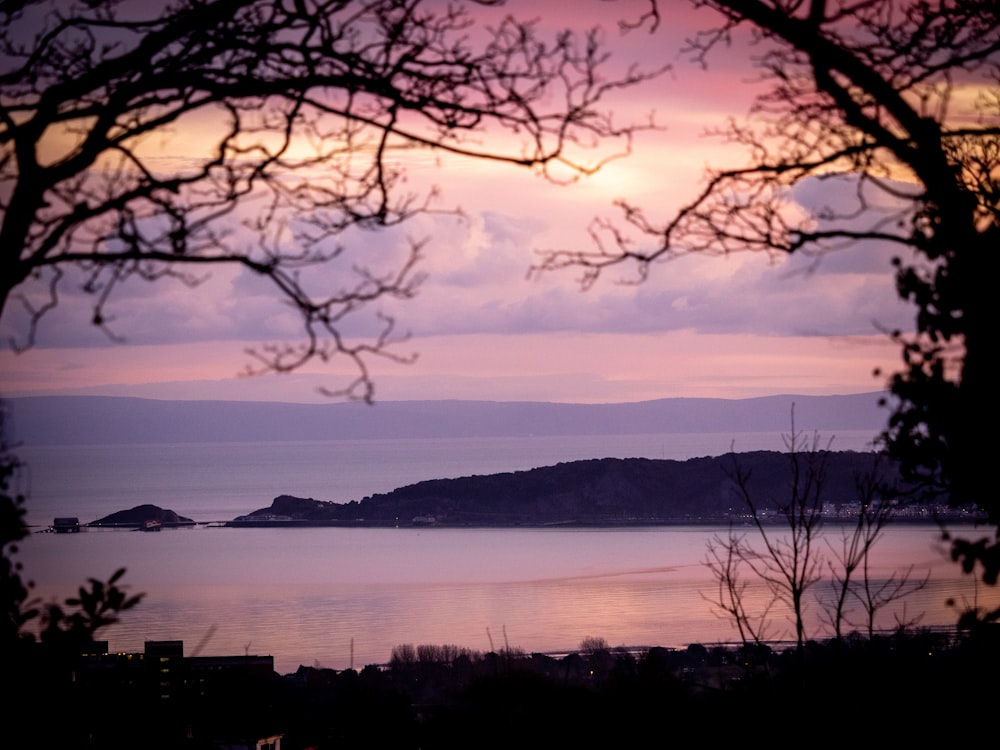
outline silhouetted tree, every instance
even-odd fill
[[[926,585],[928,578],[915,578],[913,565],[879,579],[870,568],[871,556],[892,514],[892,502],[897,498],[882,468],[885,456],[873,453],[872,468],[855,474],[854,483],[858,508],[853,527],[842,531],[839,547],[824,537],[824,513],[833,500],[826,485],[831,443],[823,446],[815,433],[810,441],[796,430],[793,407],[790,433],[783,436],[789,461],[789,477],[785,497],[767,497],[751,486],[752,473],[740,464],[738,454],[732,454],[734,467],[730,475],[740,494],[743,512],[738,515],[752,530],[742,531],[731,525],[726,535],[716,534],[707,542],[708,554],[705,561],[717,586],[713,596],[705,596],[715,609],[735,624],[745,655],[752,655],[774,638],[775,615],[787,614],[794,627],[796,656],[801,660],[807,643],[806,614],[809,607],[817,604],[822,610],[817,616],[831,627],[836,642],[844,643],[844,625],[856,625],[849,616],[852,603],[861,607],[869,640],[875,633],[875,617],[888,605],[899,602]],[[833,600],[807,599],[807,593],[823,580],[826,570]],[[917,623],[897,616],[897,629],[903,630]],[[754,666],[748,658],[744,666]],[[759,593],[762,584],[765,595]]]
[[[830,582],[834,595],[833,605],[827,609],[829,623],[833,626],[836,639],[841,640],[844,636],[844,624],[853,625],[848,615],[851,602],[860,604],[865,616],[862,625],[870,638],[874,636],[876,615],[884,608],[924,588],[928,582],[929,574],[921,578],[915,577],[913,564],[901,571],[894,571],[885,579],[875,579],[870,566],[872,551],[883,535],[885,527],[892,517],[895,494],[882,478],[877,466],[885,458],[875,455],[873,469],[855,476],[858,505],[854,526],[842,532],[839,548],[829,543],[832,559],[827,561],[831,577]],[[898,623],[900,627],[908,628],[918,623],[912,620]]]
[[[117,585],[126,571],[120,568],[106,582],[90,578],[86,585],[79,587],[77,595],[67,598],[63,603],[43,602],[31,597],[32,582],[22,579],[23,566],[16,558],[19,543],[30,533],[24,519],[24,495],[16,490],[18,473],[22,465],[5,438],[8,417],[6,407],[0,401],[0,592],[3,610],[1,637],[4,651],[10,654],[20,647],[37,641],[59,649],[76,649],[92,641],[97,631],[117,621],[118,614],[135,606],[141,601],[142,595],[129,595]]]
[[[6,428],[9,418],[6,405],[0,402],[0,596],[3,608],[0,636],[4,653],[10,654],[25,636],[23,629],[26,623],[38,615],[38,610],[29,603],[30,584],[22,579],[22,565],[16,558],[19,543],[30,533],[24,519],[24,495],[16,489],[21,463],[6,442]]]
[[[595,33],[541,38],[534,24],[497,16],[495,26],[476,26],[476,12],[503,2],[475,0],[442,3],[419,0],[175,0],[168,4],[124,4],[116,0],[70,3],[55,0],[0,3],[0,313],[18,298],[28,321],[21,346],[31,346],[39,320],[56,305],[71,268],[82,274],[82,290],[93,296],[92,323],[110,332],[109,300],[123,281],[170,277],[195,286],[209,266],[239,266],[271,282],[275,293],[301,315],[302,341],[269,344],[252,351],[252,371],[290,371],[308,362],[339,357],[352,361],[358,377],[339,393],[371,400],[369,361],[376,355],[398,358],[390,344],[398,339],[391,319],[381,317],[376,334],[359,334],[358,314],[380,299],[412,297],[421,279],[416,270],[424,242],[414,241],[404,257],[381,258],[350,244],[349,232],[394,226],[430,209],[434,194],[419,195],[405,185],[407,160],[428,153],[448,153],[528,167],[554,180],[571,180],[628,151],[632,127],[620,127],[596,107],[608,91],[646,78],[634,69],[614,78],[601,73],[605,55]],[[194,131],[196,144],[160,157],[173,134]],[[618,143],[615,153],[594,150],[608,139]]]
[[[728,538],[717,536],[709,543],[710,556],[708,564],[720,586],[718,606],[734,618],[745,646],[761,642],[767,614],[775,604],[783,605],[790,614],[797,652],[801,657],[806,641],[807,591],[821,579],[821,552],[817,549],[822,523],[823,497],[827,451],[820,448],[818,435],[809,442],[795,428],[793,410],[791,431],[783,437],[788,453],[790,474],[786,498],[757,498],[751,487],[751,473],[740,466],[737,454],[733,454],[734,467],[730,476],[738,490],[759,546],[730,530]],[[745,568],[758,581],[765,585],[771,597],[762,614],[751,615],[746,599],[746,588],[739,571]]]
[[[703,186],[673,215],[657,220],[638,206],[622,200],[623,222],[597,221],[594,249],[550,253],[539,269],[580,268],[589,286],[610,266],[633,265],[644,279],[655,263],[692,252],[723,255],[743,250],[820,255],[842,246],[870,240],[899,247],[895,271],[898,294],[917,308],[913,332],[890,332],[902,349],[902,369],[889,379],[891,413],[883,439],[910,479],[920,480],[931,490],[945,490],[954,504],[978,503],[995,527],[1000,521],[1000,507],[987,446],[977,431],[984,405],[994,400],[991,358],[993,312],[990,289],[996,286],[1000,214],[1000,5],[989,0],[935,2],[885,0],[851,3],[822,0],[693,0],[693,6],[716,11],[719,23],[691,37],[686,52],[706,66],[720,47],[732,55],[728,42],[743,33],[755,47],[753,61],[765,86],[745,123],[732,122],[722,134],[729,143],[746,146],[747,165],[708,172]],[[982,565],[984,580],[995,581],[1000,570],[997,530],[990,541],[955,543],[954,554],[970,570]],[[795,203],[795,188],[810,181],[828,186],[830,198],[813,212]],[[655,28],[675,6],[651,1],[647,18]]]
[[[751,607],[749,592],[750,581],[744,577],[742,560],[755,554],[746,539],[747,535],[730,526],[726,535],[716,534],[708,540],[706,564],[710,571],[717,587],[714,596],[703,595],[722,615],[733,622],[744,649],[762,644],[770,637],[768,628],[771,609],[776,602],[773,595],[760,607]]]
[[[139,604],[143,595],[130,595],[118,584],[126,571],[120,568],[105,582],[93,578],[62,602],[42,602],[32,595],[33,583],[23,577],[23,567],[17,557],[19,543],[30,533],[24,519],[24,494],[18,491],[20,462],[6,441],[7,409],[0,401],[0,610],[0,657],[3,661],[4,708],[9,720],[5,725],[6,736],[16,744],[21,740],[44,744],[79,746],[84,725],[76,721],[83,706],[74,683],[74,671],[82,654],[88,651],[99,630],[117,621],[119,614]],[[59,719],[37,726],[24,723],[25,718],[37,715],[41,705]]]

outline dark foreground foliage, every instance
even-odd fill
[[[560,657],[513,652],[480,654],[457,650],[442,662],[427,648],[420,659],[395,659],[387,666],[342,671],[305,667],[290,675],[230,671],[208,681],[176,682],[166,694],[156,682],[156,669],[130,670],[125,664],[93,670],[81,659],[68,671],[69,662],[39,661],[9,703],[28,741],[42,747],[173,748],[255,747],[260,738],[280,736],[283,750],[356,746],[398,748],[645,747],[671,745],[696,735],[716,746],[755,740],[782,747],[822,738],[827,745],[837,742],[923,743],[930,734],[974,742],[985,737],[997,695],[981,688],[1000,664],[1000,637],[988,627],[959,639],[933,632],[809,644],[804,661],[782,650],[690,647],[684,650],[654,648],[638,653],[598,647]]]

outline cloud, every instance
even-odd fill
[[[638,133],[631,157],[610,163],[595,175],[568,186],[553,185],[532,172],[504,164],[421,153],[408,166],[406,188],[421,196],[440,186],[439,214],[420,215],[400,227],[382,231],[350,231],[336,239],[347,250],[333,263],[301,270],[303,282],[317,293],[335,293],[353,284],[355,265],[387,271],[417,242],[426,241],[419,272],[427,276],[414,300],[380,300],[344,322],[347,335],[371,335],[381,311],[396,318],[421,356],[418,365],[398,371],[388,363],[379,376],[392,393],[418,394],[441,390],[472,398],[478,392],[536,397],[557,392],[582,400],[586,393],[617,401],[623,392],[642,398],[728,389],[730,393],[856,391],[892,351],[881,330],[913,327],[913,310],[897,299],[890,260],[898,249],[888,243],[860,242],[822,254],[773,259],[748,252],[719,257],[686,256],[656,265],[646,283],[620,284],[614,271],[584,293],[573,270],[526,278],[538,251],[556,248],[591,249],[587,228],[593,218],[620,219],[612,201],[625,197],[645,207],[653,219],[666,217],[697,193],[705,165],[732,167],[746,156],[734,146],[703,135],[729,115],[746,113],[754,94],[745,48],[716,50],[706,71],[676,53],[685,37],[714,23],[715,14],[670,8],[656,34],[644,29],[620,36],[614,20],[637,16],[649,7],[645,0],[564,4],[568,10],[543,14],[540,22],[554,29],[586,21],[605,24],[605,37],[615,46],[612,67],[639,60],[673,64],[675,70],[634,90],[614,92],[608,102],[622,124],[655,109],[666,130]],[[300,321],[267,281],[243,268],[218,266],[194,289],[169,280],[123,283],[107,308],[113,330],[128,343],[123,347],[89,324],[93,299],[81,291],[83,276],[69,273],[58,306],[42,321],[35,354],[17,360],[1,355],[12,366],[10,377],[28,384],[31,370],[64,375],[59,386],[68,388],[74,377],[60,367],[75,363],[78,383],[122,382],[133,388],[150,381],[181,380],[223,380],[243,367],[245,346],[300,337]],[[857,182],[842,177],[798,182],[788,196],[804,209],[829,221],[856,208]],[[889,217],[901,207],[883,195],[864,193],[874,213],[835,220],[842,224]],[[23,336],[27,318],[12,301],[0,322],[0,336]],[[252,205],[232,216],[233,241],[252,247],[257,239],[240,228],[240,219],[252,216]],[[498,12],[538,16],[535,2],[516,0]],[[39,304],[45,299],[44,279],[22,288]],[[462,208],[464,219],[445,212]]]
[[[724,258],[688,256],[655,267],[648,281],[638,285],[624,285],[608,280],[583,293],[571,273],[551,273],[530,281],[525,279],[531,248],[537,246],[532,224],[495,212],[471,219],[467,235],[453,233],[439,243],[419,299],[398,306],[398,313],[417,336],[453,334],[565,331],[590,332],[641,332],[691,330],[707,333],[758,333],[781,336],[822,335],[866,335],[912,323],[912,311],[896,298],[891,265],[892,248],[873,243],[844,248],[818,259],[793,257],[773,262],[761,255],[743,255]]]
[[[736,254],[725,258],[688,256],[655,266],[645,284],[618,284],[611,276],[583,293],[571,271],[548,273],[530,280],[525,276],[537,249],[543,246],[555,225],[567,234],[580,229],[583,216],[532,213],[529,195],[518,212],[514,201],[469,214],[462,221],[450,216],[423,216],[406,226],[385,232],[350,232],[341,239],[349,251],[342,260],[302,271],[306,285],[319,292],[336,292],[355,282],[352,264],[366,263],[386,270],[405,253],[413,237],[428,239],[420,272],[427,275],[415,300],[377,302],[344,324],[348,334],[361,335],[375,331],[374,313],[381,311],[397,317],[401,328],[419,338],[453,334],[571,332],[626,333],[687,330],[717,334],[815,335],[830,336],[861,335],[912,325],[912,310],[896,298],[890,260],[897,249],[885,243],[867,242],[843,247],[819,257],[795,256],[774,261],[762,255]],[[195,289],[167,279],[152,283],[133,280],[119,288],[107,309],[112,329],[134,345],[237,339],[254,343],[297,338],[301,334],[297,314],[281,301],[268,281],[244,269],[217,265]],[[39,333],[39,346],[108,346],[108,337],[88,324],[93,298],[80,292],[80,278],[65,284],[59,307],[45,319]],[[3,319],[4,333],[11,335],[25,322],[11,314]]]

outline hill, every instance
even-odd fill
[[[750,474],[749,485],[759,506],[773,511],[779,503],[787,502],[790,473],[790,455],[781,452],[761,451],[679,461],[635,458],[627,459],[608,458],[569,462],[525,471],[425,481],[348,503],[337,503],[287,496],[276,497],[271,506],[232,520],[231,526],[344,524],[485,526],[578,524],[604,525],[718,522],[740,516],[745,506],[731,475],[737,465]],[[847,451],[818,453],[825,461],[825,508],[832,516],[857,503],[855,476],[875,470],[875,453]],[[886,482],[898,482],[895,466],[880,464],[878,473]]]
[[[173,527],[194,525],[195,523],[192,519],[181,516],[169,509],[163,509],[151,504],[143,504],[129,509],[116,512],[88,524],[93,527],[136,528],[158,528],[162,526]],[[150,527],[151,523],[156,525]]]

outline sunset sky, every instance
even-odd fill
[[[662,129],[638,134],[632,155],[575,184],[559,186],[516,167],[449,158],[438,164],[417,161],[409,168],[412,187],[440,186],[439,208],[461,207],[465,216],[420,216],[398,231],[352,236],[373,253],[404,245],[408,238],[428,239],[421,271],[428,277],[415,299],[383,308],[397,317],[399,330],[411,336],[394,351],[418,356],[410,365],[377,360],[373,364],[377,400],[465,399],[585,402],[623,402],[672,397],[740,398],[776,394],[845,394],[882,390],[886,379],[873,377],[873,369],[894,370],[900,356],[885,331],[912,328],[913,312],[896,299],[888,248],[869,245],[844,249],[820,259],[792,258],[779,261],[751,254],[714,258],[688,256],[657,266],[643,285],[622,284],[614,270],[584,292],[573,270],[527,278],[538,251],[589,246],[588,226],[594,217],[615,218],[614,200],[623,196],[661,217],[696,193],[706,166],[740,166],[744,156],[703,133],[731,117],[744,117],[752,100],[754,74],[742,48],[714,58],[706,71],[676,54],[685,35],[698,28],[699,18],[668,15],[656,34],[637,30],[623,37],[613,23],[623,12],[644,7],[638,2],[572,4],[575,16],[588,22],[606,16],[606,40],[622,64],[634,60],[653,69],[669,62],[674,70],[609,102],[621,122],[653,112]],[[247,347],[296,335],[293,318],[258,281],[232,269],[218,268],[197,290],[169,282],[129,284],[110,304],[113,328],[126,342],[114,342],[88,324],[87,297],[66,293],[59,308],[44,319],[35,348],[20,354],[0,350],[0,394],[7,396],[66,393],[130,395],[150,397],[322,401],[316,386],[341,387],[348,365],[311,366],[294,375],[240,378]],[[571,5],[554,3],[541,14],[544,24],[562,25],[558,12]],[[19,332],[15,314],[6,314],[0,325],[5,341]],[[803,185],[797,199],[808,209],[810,185]]]

